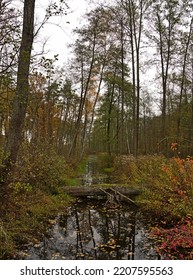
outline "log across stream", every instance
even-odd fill
[[[128,187],[122,186],[116,186],[112,184],[113,185],[109,185],[105,187],[97,186],[84,186],[70,187],[68,186],[63,188],[63,191],[70,195],[74,197],[85,198],[91,198],[95,199],[100,198],[106,198],[107,200],[111,199],[116,203],[124,201],[125,202],[129,202],[135,204],[134,200],[131,199],[131,197],[135,196],[140,194],[140,190],[130,189]]]
[[[128,187],[109,184],[105,187],[100,185],[108,183],[103,179],[103,174],[98,173],[94,159],[93,157],[87,166],[81,186],[71,187],[64,187],[64,191],[72,196],[76,197],[76,202],[63,211],[64,212],[51,221],[52,226],[47,233],[43,236],[42,241],[27,248],[21,254],[21,259],[32,259],[34,260],[43,259],[47,260],[54,259],[60,260],[65,259],[71,260],[82,259],[90,260],[88,259],[133,259],[137,260],[154,259],[158,259],[153,241],[150,237],[149,230],[151,225],[149,219],[141,212],[139,207],[136,207],[134,197],[139,194],[139,191],[130,189]],[[98,182],[96,179],[97,175],[100,179]]]
[[[81,198],[88,198],[99,199],[104,198],[102,199],[113,200],[116,204],[116,202],[121,202],[123,201],[135,204],[133,197],[140,194],[142,192],[138,189],[134,189],[127,185],[113,184],[107,175],[101,172],[96,156],[90,156],[90,157],[85,169],[85,172],[82,178],[82,184],[79,186],[67,186],[63,187],[63,191],[70,195],[74,197]]]

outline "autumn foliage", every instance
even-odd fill
[[[152,229],[152,236],[156,241],[157,245],[157,249],[156,250],[158,254],[162,256],[163,259],[167,259],[190,260],[193,258],[193,222],[188,217],[185,221],[181,221],[180,223],[173,227],[169,229],[165,229],[156,227]]]
[[[157,252],[165,259],[192,259],[193,255],[193,224],[192,219],[193,185],[193,160],[189,157],[185,158],[187,159],[174,158],[170,160],[168,164],[163,164],[162,168],[169,183],[168,185],[171,195],[168,201],[172,206],[175,210],[176,214],[183,216],[182,217],[179,223],[167,229],[157,227],[152,230],[152,236],[156,239],[157,243]]]
[[[152,236],[155,241],[157,248],[157,253],[164,259],[192,259],[193,255],[193,224],[192,220],[193,214],[193,159],[189,156],[183,159],[176,156],[172,158],[167,158],[163,156],[144,156],[136,158],[123,156],[125,157],[121,157],[115,158],[115,179],[120,182],[127,182],[132,186],[137,188],[141,187],[142,191],[142,195],[138,198],[138,202],[141,206],[142,211],[152,218],[152,223],[154,226],[152,229]],[[171,150],[176,152],[177,146],[176,142],[175,144],[171,144]]]

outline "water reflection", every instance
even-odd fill
[[[67,213],[57,218],[56,223],[50,231],[49,236],[45,237],[42,243],[37,246],[29,249],[27,259],[88,259],[114,259],[118,260],[129,259],[156,259],[157,257],[151,244],[148,238],[148,231],[143,223],[143,219],[137,209],[127,205],[119,207],[110,208],[103,202],[98,203],[91,201],[86,202],[84,201],[69,207]]]

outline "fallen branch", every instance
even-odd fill
[[[128,197],[124,195],[118,191],[112,188],[110,188],[111,190],[118,194],[125,199],[131,202],[137,206],[138,205],[134,202],[136,201],[134,201]]]

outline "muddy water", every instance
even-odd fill
[[[81,259],[114,259],[118,260],[129,259],[141,260],[150,259],[158,259],[152,242],[149,236],[149,230],[150,226],[147,217],[144,217],[139,208],[133,206],[128,204],[116,205],[112,205],[104,200],[88,200],[80,200],[65,210],[65,214],[59,216],[53,221],[53,225],[40,244],[35,245],[23,252],[23,258],[36,260],[41,259],[47,260],[50,259],[66,259],[70,260]],[[109,179],[97,171],[95,157],[93,158],[86,167],[86,171],[83,177],[83,185],[89,185],[98,182],[103,183]]]

